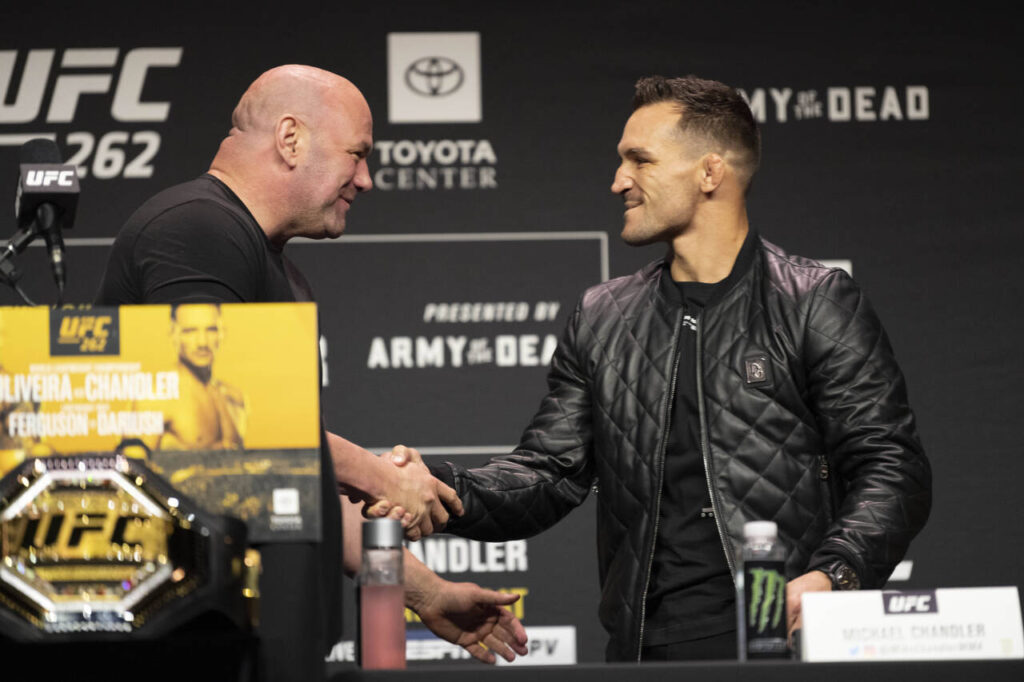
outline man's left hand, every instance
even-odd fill
[[[441,587],[416,595],[415,603],[410,605],[429,629],[439,637],[463,647],[473,656],[484,663],[495,663],[495,652],[509,662],[514,660],[516,654],[526,655],[527,636],[521,622],[505,607],[519,599],[519,595],[503,593],[483,588],[473,583],[452,583],[445,581]]]
[[[832,591],[832,584],[830,578],[824,573],[820,571],[811,571],[788,582],[786,589],[787,623],[787,631],[789,639],[792,640],[793,631],[802,626],[801,611],[801,599],[804,592],[825,591]]]

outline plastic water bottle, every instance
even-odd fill
[[[736,576],[738,633],[738,660],[770,658],[788,658],[786,601],[785,550],[778,540],[776,523],[769,521],[755,521],[744,524],[744,543],[739,553]]]
[[[404,611],[404,587],[402,553],[402,529],[399,521],[392,519],[375,519],[364,522],[362,529],[362,560],[359,578],[359,653],[361,666],[365,669],[404,669],[406,665],[406,645]]]

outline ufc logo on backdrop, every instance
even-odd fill
[[[182,47],[168,48],[136,48],[126,53],[115,83],[114,70],[120,52],[118,48],[82,48],[64,49],[45,119],[46,123],[68,123],[74,120],[80,98],[84,95],[102,95],[113,91],[110,113],[114,120],[126,122],[145,121],[165,121],[170,107],[170,102],[142,102],[142,92],[149,69],[157,67],[176,67],[180,62]],[[11,104],[10,90],[17,54],[14,50],[0,50],[0,91],[5,94],[0,103],[0,124],[28,123],[36,120],[43,108],[44,98],[56,51],[51,49],[34,49],[29,51],[22,70],[19,86]]]
[[[178,67],[184,49],[180,47],[140,47],[125,51],[115,47],[104,48],[32,49],[21,55],[15,50],[0,50],[0,146],[19,146],[29,139],[40,137],[51,139],[70,151],[69,165],[75,165],[79,178],[92,177],[103,180],[118,178],[150,178],[154,172],[153,161],[161,147],[162,137],[159,130],[123,129],[124,124],[167,123],[172,104],[153,93],[153,85],[146,91],[147,81],[153,70]],[[92,115],[84,130],[63,131],[64,124],[76,123],[81,108],[95,113],[95,106],[81,107],[83,102],[101,101],[118,129],[106,131],[103,119]],[[151,99],[143,100],[144,90]]]

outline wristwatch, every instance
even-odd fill
[[[861,584],[858,576],[854,570],[847,564],[841,560],[837,560],[831,564],[820,569],[830,578],[834,590],[844,591],[860,589]]]

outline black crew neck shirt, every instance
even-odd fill
[[[226,185],[212,175],[206,174],[194,180],[164,190],[143,204],[127,221],[115,240],[96,300],[97,306],[146,303],[186,303],[285,302],[313,300],[311,289],[299,271],[267,237],[245,205]]]

